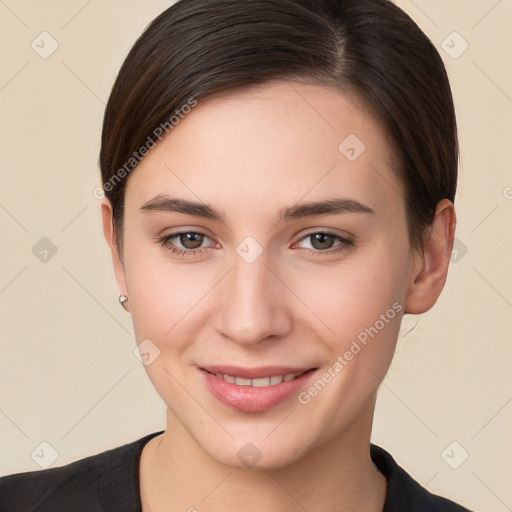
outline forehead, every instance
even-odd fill
[[[303,198],[313,200],[332,193],[371,203],[378,209],[394,202],[403,196],[400,183],[391,168],[389,150],[381,128],[373,117],[353,98],[329,87],[288,81],[279,81],[226,94],[201,102],[179,120],[167,136],[152,149],[133,172],[127,184],[126,205],[140,206],[158,194],[165,194],[220,204],[221,209],[243,205],[257,207],[264,199],[266,208],[280,208]]]

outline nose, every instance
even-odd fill
[[[263,341],[285,336],[292,328],[292,317],[290,307],[290,293],[279,277],[279,272],[269,266],[269,262],[264,251],[255,261],[249,263],[237,254],[234,255],[233,267],[223,281],[218,298],[216,321],[216,330],[222,335],[241,345],[256,345]]]

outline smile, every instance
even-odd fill
[[[198,367],[204,383],[206,387],[216,399],[229,408],[252,413],[265,411],[283,402],[288,401],[313,379],[318,368],[273,366],[254,368],[247,368],[231,366],[219,366]]]
[[[241,386],[264,387],[272,386],[293,380],[306,372],[298,373],[292,373],[284,375],[277,375],[269,377],[253,378],[253,379],[212,372],[207,372],[214,375],[218,378],[225,380],[227,382]]]

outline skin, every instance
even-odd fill
[[[112,210],[108,199],[102,200],[103,231],[112,254],[119,291],[128,295],[137,343],[149,338],[160,350],[160,355],[145,369],[167,407],[167,430],[144,446],[140,464],[140,487],[144,512],[199,511],[382,511],[387,483],[370,458],[370,438],[377,390],[391,363],[403,314],[419,314],[428,311],[435,303],[445,284],[455,229],[455,212],[451,201],[441,201],[421,252],[413,251],[409,244],[403,186],[389,165],[390,153],[380,126],[351,98],[326,86],[277,81],[199,103],[141,162],[130,176],[126,187],[124,241],[120,257],[112,228]],[[295,396],[261,413],[240,412],[221,403],[205,388],[198,365],[227,364],[250,367],[273,365],[318,367],[317,376],[327,371],[363,330],[374,324],[395,302],[403,307],[321,391],[304,405]],[[357,212],[319,215],[293,220],[278,220],[279,209],[300,203],[331,198],[335,195],[359,201],[374,210],[373,214]],[[206,203],[226,214],[224,223],[182,213],[142,211],[141,206],[160,193]],[[169,250],[173,243],[181,249],[198,247],[178,236],[163,247],[155,238],[183,230],[206,233],[199,256],[178,256]],[[367,147],[355,161],[349,161],[337,147],[350,134],[355,134]],[[250,235],[264,250],[251,264],[240,257],[235,248]],[[262,458],[249,470],[236,453],[250,441],[258,448]],[[326,231],[354,239],[354,244],[334,254],[341,241],[329,237],[322,247],[309,235]]]

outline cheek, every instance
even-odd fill
[[[181,340],[185,341],[186,337],[180,336],[180,332],[188,331],[198,324],[195,320],[201,309],[201,303],[215,284],[215,276],[211,275],[211,270],[201,270],[193,265],[172,265],[168,262],[162,261],[152,262],[141,254],[138,262],[133,260],[133,268],[138,270],[131,272],[128,282],[128,287],[133,298],[132,303],[132,315],[134,326],[138,340],[142,337],[153,337],[162,341],[170,337],[179,344]]]
[[[300,295],[308,298],[307,304],[318,316],[321,321],[314,319],[317,334],[324,333],[319,339],[323,344],[323,348],[329,359],[326,378],[333,381],[323,399],[336,405],[341,399],[347,408],[334,413],[346,418],[347,411],[352,410],[354,414],[357,408],[368,399],[386,373],[392,360],[401,323],[406,282],[404,271],[408,262],[407,249],[396,244],[383,244],[373,250],[368,249],[359,257],[341,264],[337,267],[317,271],[314,278],[307,272],[302,273]],[[307,390],[305,400],[311,398]],[[339,410],[333,406],[332,411]]]
[[[318,428],[328,428],[333,436],[339,431],[340,425],[348,425],[375,392],[386,373],[392,360],[403,314],[403,292],[405,284],[403,265],[407,263],[406,254],[391,248],[387,250],[380,248],[377,258],[368,251],[367,256],[359,258],[354,264],[340,265],[337,269],[317,275],[315,279],[302,279],[303,287],[300,294],[310,290],[308,306],[317,313],[322,322],[315,320],[317,326],[326,325],[330,330],[323,329],[324,335],[318,337],[327,356],[326,364],[318,378],[323,382],[316,382],[299,396],[300,403],[306,406],[311,413],[310,420]],[[320,326],[315,332],[320,334]]]
[[[319,321],[331,334],[333,338],[342,339],[352,338],[374,323],[391,308],[388,316],[398,324],[400,319],[395,320],[397,306],[393,310],[393,304],[403,302],[406,283],[403,269],[406,262],[404,258],[394,252],[376,251],[379,257],[369,253],[366,257],[348,259],[335,267],[318,267],[310,272],[306,271],[295,277],[293,287],[311,310],[317,314]]]

